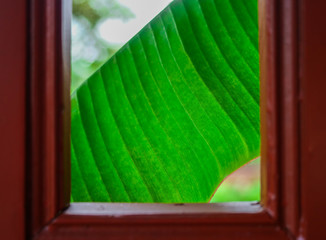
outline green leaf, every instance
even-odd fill
[[[230,173],[245,163],[259,155],[260,149],[259,90],[259,67],[257,13],[257,0],[176,0],[156,17],[135,36],[116,54],[78,88],[71,96],[71,118],[72,201],[125,202],[208,202],[220,182]]]

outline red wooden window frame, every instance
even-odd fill
[[[325,103],[326,75],[325,58],[326,54],[325,1],[297,0],[259,0],[261,86],[262,164],[262,201],[258,203],[177,205],[119,204],[69,204],[70,181],[69,154],[69,130],[70,26],[71,2],[66,0],[12,0],[1,3],[0,14],[0,69],[0,133],[0,173],[0,239],[9,239],[173,239],[326,239],[325,223],[326,211],[326,192],[324,176],[326,169],[326,115],[323,109]]]

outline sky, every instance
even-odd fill
[[[100,36],[108,42],[112,44],[124,44],[138,32],[153,18],[169,4],[173,0],[118,0],[119,3],[129,8],[133,13],[136,17],[124,22],[122,19],[113,19],[111,18],[103,22],[99,27]]]

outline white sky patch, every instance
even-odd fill
[[[100,36],[107,41],[112,44],[124,44],[130,39],[138,32],[152,19],[169,4],[173,0],[118,0],[121,4],[127,7],[134,13],[135,17],[124,22],[122,19],[109,19],[105,21],[101,24],[99,28]]]

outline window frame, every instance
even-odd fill
[[[1,138],[1,159],[10,159],[10,161],[1,161],[0,188],[8,191],[7,199],[0,198],[0,205],[8,208],[1,216],[1,235],[5,239],[108,239],[199,239],[323,239],[326,235],[323,224],[326,213],[326,190],[321,188],[325,166],[326,147],[322,136],[326,136],[326,116],[320,114],[317,105],[326,101],[324,95],[326,73],[321,64],[316,64],[315,59],[322,62],[326,52],[326,32],[318,27],[322,22],[323,13],[326,9],[326,1],[313,2],[308,0],[259,0],[259,16],[261,83],[262,199],[260,203],[191,204],[168,205],[164,204],[118,204],[114,203],[98,204],[70,204],[70,92],[70,32],[71,0],[35,0],[25,1],[13,0],[4,2],[0,18],[0,29],[8,29],[8,23],[15,23],[19,33],[9,32],[1,46],[12,44],[20,46],[19,51],[9,47],[3,50],[6,54],[0,56],[0,65],[9,69],[6,76],[14,80],[9,84],[4,80],[0,81],[0,97],[10,94],[14,102],[5,105],[6,98],[1,98],[0,106],[8,121],[0,121],[0,128],[6,138]],[[17,139],[15,146],[8,140]],[[6,149],[14,149],[17,155]],[[18,189],[15,193],[7,190]],[[17,17],[17,10],[22,13]]]

